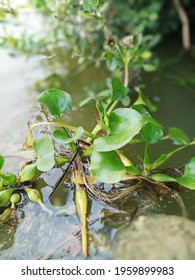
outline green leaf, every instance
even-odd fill
[[[141,173],[139,169],[138,169],[134,166],[127,166],[126,168],[126,172],[131,175],[136,176],[142,175],[141,174]]]
[[[36,164],[37,164],[37,169],[44,172],[49,170],[53,167],[55,163],[54,156],[54,147],[51,138],[47,136],[43,136],[36,139],[33,144],[33,147],[38,157]]]
[[[185,165],[184,175],[195,175],[195,158],[194,156],[186,166]]]
[[[150,101],[144,94],[140,88],[141,87],[135,87],[135,89],[138,95],[138,97],[133,107],[138,105],[142,105],[147,106],[147,107],[151,112],[155,112],[157,110],[157,106]]]
[[[3,184],[3,180],[4,179],[0,178],[0,190],[3,190],[4,188]]]
[[[98,181],[105,183],[116,183],[120,181],[127,171],[117,155],[116,152],[112,151],[113,152],[94,152],[91,157],[91,162],[89,167],[91,175],[95,177]]]
[[[173,178],[164,174],[154,174],[150,175],[150,179],[151,178],[158,181],[165,182],[176,182],[185,187],[189,189],[195,190],[195,157],[193,157],[190,161],[185,167],[185,168],[183,176],[177,178]]]
[[[94,150],[99,151],[112,151],[120,148],[127,144],[136,134],[138,134],[143,124],[143,120],[140,114],[136,111],[132,109],[126,108],[120,108],[113,111],[108,118],[109,120],[109,124],[110,132],[107,136],[103,137],[100,137],[94,140]]]
[[[2,207],[6,205],[10,200],[10,198],[13,192],[14,192],[14,188],[8,188],[10,189],[1,190],[0,193],[0,207]]]
[[[82,158],[91,156],[92,152],[93,154],[94,149],[93,145],[92,145],[88,147],[85,151],[82,156]]]
[[[181,185],[189,189],[195,190],[195,175],[186,175],[184,176],[183,176],[179,178],[177,178],[177,182]]]
[[[62,142],[66,144],[68,144],[72,142],[74,142],[81,138],[83,136],[84,132],[84,131],[83,127],[78,127],[78,128],[75,133],[73,137],[68,137],[67,133],[66,133],[63,131],[59,130],[55,130],[53,134],[55,139]]]
[[[41,93],[41,94],[38,99],[38,102],[45,105],[49,110],[51,114],[55,116],[59,116],[68,110],[70,110],[72,107],[72,103],[71,96],[67,93],[61,90],[54,89],[50,89]]]
[[[142,136],[144,140],[147,144],[148,145],[156,143],[162,138],[163,134],[162,128],[160,124],[156,123],[148,122],[142,127],[141,132]]]
[[[161,165],[168,160],[170,156],[168,155],[170,154],[161,154],[157,159],[154,163],[153,161],[152,168],[152,169],[156,169],[157,167]]]
[[[84,10],[88,12],[93,12],[91,11],[96,10],[99,2],[99,0],[83,0],[83,6]]]
[[[122,102],[126,97],[127,96],[128,90],[123,84],[119,78],[115,77],[113,78],[112,79],[112,101],[120,101]]]
[[[35,163],[33,164],[31,164],[24,167],[21,172],[20,178],[20,182],[30,181],[30,180],[34,179],[35,175],[36,177],[37,169],[37,164]]]
[[[161,182],[176,182],[177,179],[169,176],[165,174],[161,173],[155,173],[157,174],[153,174],[148,177],[152,178],[154,180]]]
[[[4,164],[4,157],[0,155],[0,170],[1,170]]]
[[[169,130],[169,136],[175,145],[185,145],[189,144],[190,141],[188,136],[180,129],[179,128],[171,127]]]
[[[106,61],[107,65],[110,70],[110,71],[114,71],[118,66],[118,61],[116,57],[115,59],[115,57],[111,52],[107,52],[106,55]]]
[[[10,186],[16,184],[17,179],[15,175],[16,174],[9,173],[5,175],[4,174],[0,174],[0,178],[3,179],[3,184],[7,186],[10,185]]]
[[[177,177],[177,182],[181,185],[190,189],[191,189],[195,190],[195,158],[194,156],[186,166],[185,165],[184,175],[178,178]]]
[[[70,158],[64,157],[55,157],[55,160],[58,166],[60,166],[68,162],[70,162]]]

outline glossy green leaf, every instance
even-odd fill
[[[0,168],[1,170],[4,164],[4,157],[0,155]]]
[[[192,157],[192,158],[189,163],[185,166],[184,175],[195,175],[195,157]]]
[[[72,107],[72,101],[71,96],[67,93],[61,90],[54,89],[50,89],[41,93],[41,94],[38,99],[38,102],[45,105],[48,108],[52,115],[57,116],[59,116],[68,110],[70,110]]]
[[[167,154],[161,154],[157,159],[154,163],[153,161],[152,168],[153,169],[155,169],[161,165],[168,160],[170,156]]]
[[[176,182],[176,179],[172,177],[162,173],[158,173],[150,175],[150,179],[151,178],[157,181],[162,182]]]
[[[178,178],[177,177],[177,182],[183,186],[188,188],[190,189],[194,189],[195,191],[195,158],[194,156],[186,166],[185,165],[184,175]]]
[[[141,134],[143,138],[147,145],[153,144],[156,143],[162,138],[163,134],[162,128],[160,124],[156,123],[148,122],[143,126],[141,130]]]
[[[124,85],[119,78],[115,77],[113,78],[112,79],[112,101],[121,101],[121,102],[126,98],[128,91],[128,90]]]
[[[184,176],[183,176],[179,178],[177,178],[177,182],[181,185],[189,189],[195,190],[195,175],[186,175]]]
[[[66,144],[77,141],[79,139],[83,136],[84,132],[84,131],[83,127],[78,127],[78,128],[73,137],[68,137],[67,133],[63,132],[65,131],[59,130],[55,130],[53,134],[55,139],[64,143],[65,144]]]
[[[10,189],[5,189],[0,191],[0,207],[2,207],[9,203],[11,195],[13,194],[14,190],[14,188],[8,188]]]
[[[120,148],[127,144],[136,134],[138,134],[143,124],[143,120],[140,114],[136,111],[132,109],[126,108],[120,108],[113,111],[108,118],[109,120],[109,125],[110,133],[106,136],[95,139],[94,144],[94,150],[99,151],[112,151]]]
[[[3,184],[3,180],[4,179],[0,178],[0,190],[3,190],[4,188]]]
[[[177,178],[173,178],[164,174],[154,174],[150,175],[151,178],[158,181],[165,182],[176,182],[185,187],[190,189],[195,190],[195,157],[193,157],[190,161],[185,167],[185,168],[183,176]]]
[[[95,177],[98,181],[106,183],[116,183],[120,181],[127,171],[117,155],[116,152],[112,151],[110,152],[94,152],[91,157],[91,162],[89,167],[91,175]]]
[[[185,145],[189,144],[190,141],[188,136],[180,129],[178,128],[172,127],[169,129],[169,133],[168,133],[170,138],[172,139],[174,144],[177,145]]]
[[[9,173],[5,175],[4,174],[0,174],[0,178],[3,180],[3,184],[7,186],[9,185],[10,186],[16,184],[17,180],[16,176],[14,175],[16,174]]]
[[[61,127],[61,129],[54,131],[54,138],[59,141],[59,140],[64,142],[64,144],[68,143],[67,144],[72,152],[76,152],[77,146],[76,148],[76,144],[72,141],[72,137],[71,139],[67,130],[65,128]]]
[[[141,104],[139,103],[134,103],[134,106],[133,104],[132,108],[141,114],[144,118],[148,117],[150,121],[151,115],[150,114],[143,105],[141,102]]]
[[[126,168],[126,172],[130,175],[134,176],[138,176],[142,174],[141,173],[139,169],[138,169],[134,166],[127,166]]]
[[[64,157],[55,157],[55,160],[58,166],[60,166],[68,162],[70,162],[70,158]]]
[[[33,144],[33,147],[38,157],[36,164],[37,164],[37,169],[41,171],[47,171],[51,169],[54,165],[55,164],[54,155],[54,147],[51,138],[47,136],[43,136],[36,139]]]
[[[31,181],[36,176],[37,172],[37,164],[35,163],[36,164],[31,164],[24,167],[21,172],[20,178],[20,182]]]

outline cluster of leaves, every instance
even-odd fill
[[[54,166],[56,161],[55,152],[53,141],[60,141],[67,149],[67,143],[72,152],[76,151],[75,147],[78,140],[82,138],[90,144],[89,148],[80,156],[83,158],[90,157],[90,162],[89,169],[91,174],[96,180],[105,183],[118,183],[127,173],[131,176],[144,176],[157,181],[172,182],[177,182],[181,185],[194,190],[195,184],[195,171],[194,167],[195,161],[195,157],[187,164],[183,175],[178,178],[173,178],[167,175],[158,173],[153,174],[153,172],[173,156],[174,154],[187,147],[195,144],[194,140],[190,141],[188,137],[182,130],[173,127],[169,129],[168,135],[163,136],[163,128],[161,124],[151,116],[143,104],[136,102],[126,108],[114,108],[122,99],[127,97],[128,91],[119,79],[115,77],[112,80],[112,87],[111,96],[105,101],[97,100],[97,109],[99,116],[99,122],[92,133],[88,132],[82,127],[77,128],[60,121],[59,120],[63,113],[71,109],[72,103],[71,98],[69,94],[60,90],[47,90],[40,95],[38,101],[46,106],[51,114],[58,118],[57,122],[47,122],[52,126],[59,128],[53,131],[52,139],[48,136],[42,136],[33,141],[33,147],[37,157],[36,161],[32,164],[27,166],[21,171],[20,178],[20,182],[28,181],[33,179],[37,171],[43,172],[48,171]],[[127,145],[135,144],[142,142],[146,145],[142,160],[142,169],[138,169],[131,159],[123,155],[120,149]],[[179,147],[166,154],[160,154],[158,158],[152,163],[150,159],[149,147],[153,144],[170,139]],[[39,123],[31,125],[31,129],[38,125],[44,125],[47,123]],[[75,131],[74,135],[70,137],[68,131],[71,130]],[[68,158],[64,158],[64,162],[68,162]],[[89,138],[83,138],[84,135]]]
[[[128,75],[129,68],[133,65],[143,65],[144,60],[149,55],[145,48],[140,47],[139,40],[133,46],[129,47],[121,43],[116,43],[115,47],[108,54],[108,63],[117,67],[125,68],[124,85],[118,77],[113,77],[111,81],[110,88],[100,93],[96,98],[96,106],[99,118],[96,126],[92,132],[89,132],[82,127],[75,127],[65,123],[61,120],[61,116],[66,112],[72,110],[72,100],[70,95],[62,90],[50,89],[43,92],[38,98],[38,102],[46,107],[49,111],[56,119],[56,121],[30,124],[30,129],[25,143],[24,148],[33,148],[36,156],[33,162],[25,166],[21,171],[18,178],[13,174],[4,174],[1,170],[0,177],[1,195],[5,192],[9,195],[1,206],[6,205],[10,200],[12,193],[15,192],[14,186],[25,183],[34,179],[42,172],[46,172],[50,170],[57,164],[63,164],[71,160],[70,158],[57,155],[55,148],[55,142],[59,142],[73,153],[77,152],[77,141],[81,139],[85,140],[89,146],[80,156],[81,160],[86,157],[90,158],[89,171],[92,177],[97,181],[105,183],[118,183],[122,178],[128,174],[131,178],[142,177],[146,177],[152,180],[162,182],[176,182],[183,186],[191,189],[195,189],[195,171],[194,167],[195,157],[187,164],[183,175],[178,178],[174,178],[162,173],[153,172],[173,156],[174,154],[187,147],[195,144],[195,140],[189,140],[188,136],[181,130],[177,128],[171,128],[166,136],[163,135],[163,128],[161,124],[151,116],[149,112],[155,109],[153,105],[144,95],[140,87],[136,87],[137,98],[134,102],[130,99],[128,85]],[[142,168],[138,167],[133,163],[131,158],[127,158],[120,150],[125,146],[143,142],[145,145],[145,150],[143,155],[140,159],[142,163]],[[150,146],[154,144],[168,139],[172,140],[174,144],[180,146],[166,154],[160,154],[158,158],[152,162],[150,158]],[[51,136],[43,135],[34,140],[32,134],[33,127],[47,124],[56,128]],[[3,167],[4,159],[1,155],[0,160],[0,170]],[[72,130],[75,133],[69,137]]]

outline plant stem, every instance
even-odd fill
[[[129,70],[128,68],[129,60],[124,60],[125,68],[125,73],[124,86],[127,87],[128,87],[129,79]],[[100,125],[98,123],[94,128],[91,133],[92,133],[94,137],[89,137],[92,139],[87,138],[87,142],[91,143],[93,138],[97,137],[96,136],[96,135],[100,129]],[[116,99],[112,104],[108,111],[107,110],[107,115],[109,116],[115,108],[117,106],[118,102]]]
[[[117,106],[118,102],[116,99],[112,104],[108,111],[107,112],[108,117],[109,116],[115,108]]]
[[[31,129],[37,126],[43,125],[47,125],[47,124],[51,125],[55,127],[62,127],[70,130],[75,131],[79,128],[78,127],[72,126],[64,123],[58,122],[41,122],[39,123],[33,124],[30,126],[30,130]],[[94,136],[92,133],[91,133],[85,130],[84,129],[84,134],[90,138],[92,138],[93,140]]]
[[[128,60],[124,60],[125,67],[125,71],[124,86],[127,87],[128,87],[129,79],[129,71],[128,67],[129,61]]]
[[[94,138],[96,138],[96,136],[98,132],[100,129],[100,124],[97,124],[94,128],[91,133],[93,135],[93,139],[92,137],[88,137],[86,140],[86,142],[91,143]]]

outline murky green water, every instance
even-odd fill
[[[27,122],[37,115],[36,98],[41,91],[50,87],[57,87],[65,90],[71,94],[75,103],[79,101],[91,91],[97,92],[105,87],[105,79],[109,74],[103,64],[98,68],[90,66],[78,74],[74,74],[79,70],[74,62],[57,54],[53,58],[44,60],[40,58],[27,61],[24,57],[12,58],[2,50],[0,55],[5,67],[0,69],[1,85],[0,97],[2,101],[0,105],[0,118],[1,122],[0,135],[1,139],[0,154],[12,155],[19,151],[27,130]],[[36,184],[43,194],[45,205],[56,214],[51,217],[36,204],[27,201],[25,197],[16,213],[15,217],[5,224],[0,224],[0,259],[47,259],[51,258],[58,259],[78,259],[82,258],[80,251],[81,247],[80,240],[80,225],[74,207],[74,189],[67,177],[49,201],[48,197],[62,173],[62,169],[55,169],[41,177],[43,178]],[[173,63],[160,68],[157,73],[145,75],[144,80],[147,86],[145,92],[159,106],[155,116],[164,125],[165,131],[171,126],[176,126],[186,131],[191,137],[195,137],[195,115],[194,111],[195,101],[195,57],[188,55],[181,56],[177,45],[172,42],[173,51],[170,47],[168,54],[166,45],[157,51],[164,63],[169,62],[173,59]],[[89,251],[91,259],[111,259],[113,255],[113,248],[117,231],[130,223],[132,218],[147,213],[162,213],[170,215],[183,215],[182,209],[176,200],[170,196],[163,197],[154,193],[148,188],[140,192],[135,191],[131,197],[116,207],[123,208],[127,213],[117,213],[117,211],[90,198],[90,206],[88,218],[89,224]],[[94,104],[90,104],[82,109],[75,110],[72,115],[66,114],[66,122],[76,125],[84,125],[86,129],[92,129],[95,123]],[[195,192],[186,190],[180,192],[189,218],[195,221]],[[183,151],[168,163],[172,166],[181,166],[195,154],[194,147]],[[18,164],[21,160],[15,157],[6,157],[6,164],[5,168],[16,172]],[[171,148],[171,144],[164,143],[160,146],[153,146],[152,151],[154,159],[160,153],[167,151]],[[143,149],[138,146],[134,151],[134,158]],[[104,189],[109,190],[112,186],[106,185]],[[10,76],[13,78],[10,83]]]

